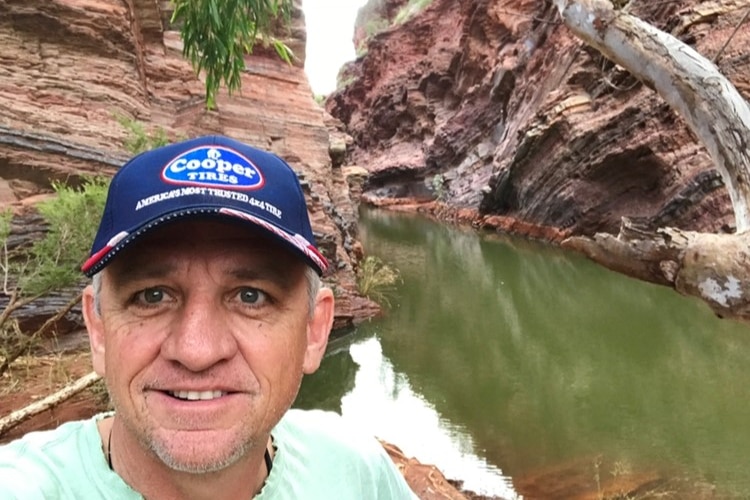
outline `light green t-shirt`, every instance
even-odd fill
[[[304,500],[309,499],[404,500],[418,498],[410,490],[403,477],[377,441],[353,430],[339,415],[330,412],[290,410],[272,432],[277,450],[270,475],[256,500]],[[90,419],[66,423],[54,430],[30,433],[18,440],[0,447],[0,499],[60,499],[142,499],[141,495],[134,491],[115,473],[108,468],[95,422],[104,415],[98,415]]]

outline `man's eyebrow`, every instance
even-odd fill
[[[142,280],[163,278],[170,274],[174,270],[175,266],[165,263],[159,263],[159,265],[150,265],[143,262],[133,261],[130,266],[110,270],[110,277],[114,286],[118,288],[126,286],[134,282]]]
[[[277,265],[265,265],[261,267],[252,267],[254,268],[242,267],[234,268],[229,271],[230,275],[239,280],[261,280],[270,281],[277,284],[285,289],[292,288],[294,283],[293,274]]]
[[[268,281],[276,284],[286,289],[293,287],[295,274],[279,265],[272,264],[260,266],[240,266],[227,268],[224,272],[235,279],[241,281]],[[115,287],[123,287],[141,280],[153,280],[167,277],[175,270],[177,266],[163,262],[156,265],[151,262],[147,263],[141,262],[133,262],[130,266],[118,269],[110,274]]]

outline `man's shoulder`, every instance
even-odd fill
[[[88,426],[96,426],[91,420],[77,420],[64,423],[54,429],[30,432],[19,438],[6,444],[0,446],[0,464],[4,464],[11,459],[22,459],[27,456],[36,453],[47,453],[59,447],[63,447],[76,440],[81,433],[86,431]]]
[[[69,485],[74,484],[79,476],[84,477],[90,468],[86,466],[87,455],[98,438],[96,423],[93,419],[67,422],[51,430],[31,432],[16,440],[0,446],[0,497],[38,498],[43,497],[67,497],[64,493],[68,491]]]
[[[414,498],[402,476],[376,437],[336,413],[318,410],[289,410],[272,432],[277,448],[278,471],[275,465],[269,481],[269,498],[331,498],[333,492],[337,498],[378,499],[401,500]],[[284,487],[276,487],[283,482]],[[284,489],[284,496],[279,492]]]
[[[289,409],[279,423],[280,427],[292,428],[311,432],[326,432],[336,428],[345,423],[345,421],[342,416],[335,412],[322,410],[313,410]]]
[[[361,429],[338,414],[333,412],[320,410],[303,410],[293,409],[288,411],[277,426],[277,431],[283,436],[291,436],[328,447],[341,447],[343,452],[347,449],[359,452],[372,452],[379,451],[381,447],[375,437]]]

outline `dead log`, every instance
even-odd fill
[[[750,191],[750,106],[712,62],[676,38],[629,14],[625,3],[617,2],[619,9],[607,0],[554,0],[565,24],[581,39],[655,90],[686,122],[706,148],[722,177],[731,199],[735,217],[737,234],[727,235],[698,233],[669,228],[654,229],[641,227],[624,218],[619,236],[598,233],[594,238],[576,237],[563,241],[563,247],[576,249],[609,268],[640,279],[674,287],[680,293],[701,297],[717,315],[750,320]],[[730,1],[718,3],[709,13],[714,16],[727,11],[729,4],[750,8],[749,0]]]
[[[646,229],[635,226],[632,221],[624,218],[620,233],[616,236],[609,234],[596,234],[594,238],[572,237],[563,241],[561,246],[579,251],[606,267],[638,279],[672,287],[684,295],[701,297],[718,316],[750,320],[750,260],[750,232],[738,234],[715,234],[686,231],[672,228]]]
[[[19,410],[13,412],[0,420],[0,436],[2,436],[10,429],[16,426],[35,415],[58,405],[84,390],[100,379],[99,375],[94,372],[90,373],[78,379],[55,393],[50,395]]]

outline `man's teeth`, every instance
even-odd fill
[[[170,391],[169,394],[177,398],[185,400],[209,400],[221,397],[226,393],[219,391]]]

